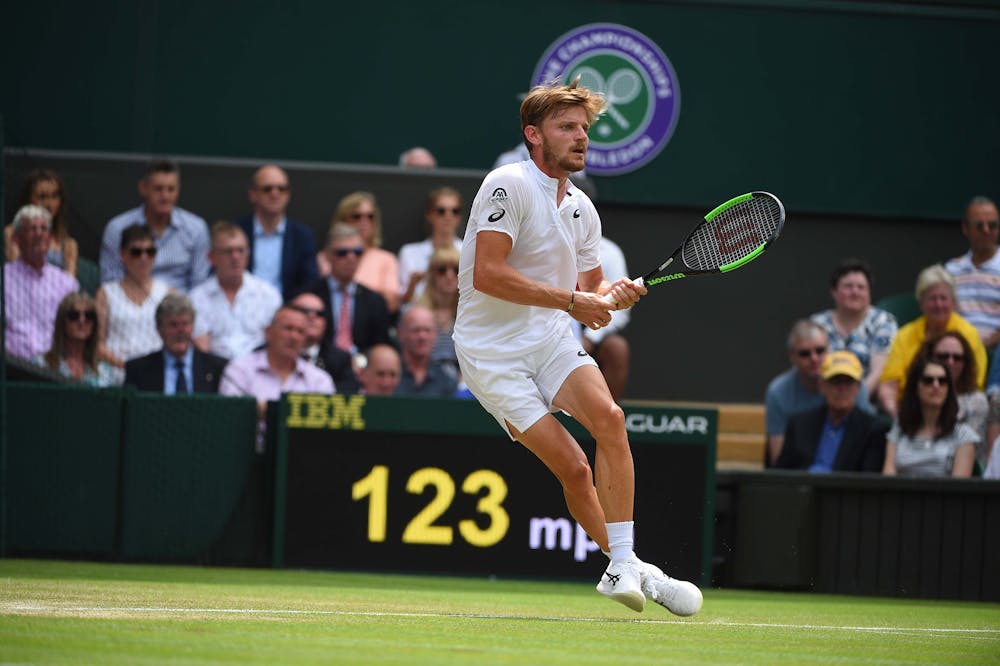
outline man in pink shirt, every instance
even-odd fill
[[[46,262],[46,253],[50,244],[51,214],[44,208],[34,205],[25,205],[16,213],[13,223],[13,239],[21,253],[18,259],[4,265],[4,281],[6,312],[5,346],[8,354],[25,359],[30,359],[49,350],[58,306],[64,295],[79,290],[79,282],[61,269]]]

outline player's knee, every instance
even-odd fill
[[[560,476],[563,485],[569,493],[578,493],[589,492],[593,487],[594,482],[592,470],[586,459],[576,461],[565,469]]]
[[[615,435],[623,431],[625,426],[624,412],[620,406],[613,401],[609,401],[602,412],[594,415],[594,419],[595,437],[602,438]]]

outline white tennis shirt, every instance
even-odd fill
[[[570,333],[571,317],[562,310],[517,304],[492,297],[472,287],[477,233],[488,230],[508,234],[513,242],[507,261],[515,269],[531,280],[569,290],[576,289],[578,274],[600,266],[601,223],[594,205],[586,195],[571,183],[560,205],[556,204],[558,180],[543,174],[531,160],[501,166],[487,175],[472,204],[461,253],[459,276],[459,303],[453,339],[466,353],[484,358],[502,358],[530,351],[556,336]]]

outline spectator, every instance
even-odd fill
[[[811,472],[882,472],[885,452],[886,424],[873,415],[860,409],[856,403],[863,376],[863,368],[857,357],[850,351],[841,350],[828,352],[822,363],[818,388],[824,399],[822,406],[793,415],[789,420],[780,454],[774,466],[778,468],[807,470]]]
[[[883,474],[890,475],[932,477],[971,477],[975,458],[975,446],[979,437],[968,425],[958,422],[958,403],[948,369],[937,361],[918,355],[909,367],[902,397],[899,402],[898,417],[888,434]]]
[[[358,374],[361,385],[360,392],[366,395],[393,395],[398,387],[402,373],[400,355],[393,346],[385,344],[378,344],[371,347],[368,351],[364,362],[359,369]]]
[[[137,187],[144,204],[119,215],[109,221],[104,230],[100,255],[101,282],[111,282],[121,279],[126,271],[119,256],[120,238],[125,227],[137,224],[147,226],[151,231],[158,251],[152,274],[172,288],[187,292],[208,278],[210,267],[208,261],[209,238],[207,225],[203,219],[181,208],[176,205],[180,189],[180,170],[176,162],[160,161],[149,164]]]
[[[460,251],[462,246],[462,239],[457,236],[457,231],[462,219],[463,202],[460,193],[452,187],[443,187],[431,191],[428,196],[425,217],[430,229],[430,236],[422,241],[403,245],[399,251],[400,284],[403,290],[400,302],[404,305],[419,297],[423,288],[422,282],[425,277],[432,255],[436,249],[450,247]]]
[[[326,371],[333,380],[338,392],[343,393],[357,393],[359,386],[353,367],[351,354],[336,347],[325,334],[326,330],[325,305],[322,299],[314,293],[304,292],[293,298],[289,305],[307,316],[306,337],[301,357],[311,364]]]
[[[449,246],[434,251],[421,295],[417,300],[416,304],[427,308],[433,315],[436,335],[430,355],[431,362],[440,364],[444,370],[457,380],[459,375],[458,362],[452,338],[458,303],[458,276],[460,252],[453,247]]]
[[[254,213],[237,221],[250,241],[249,268],[250,272],[274,286],[286,300],[319,277],[315,256],[317,251],[314,233],[310,227],[286,216],[286,210],[291,197],[289,179],[285,171],[274,165],[266,165],[259,168],[252,178],[249,190],[249,197]]]
[[[384,298],[378,293],[355,281],[360,259],[365,250],[360,234],[353,226],[345,223],[336,223],[331,227],[326,248],[323,252],[326,264],[330,267],[329,277],[322,278],[308,286],[306,290],[319,296],[327,307],[325,312],[327,336],[335,346],[353,355],[375,344],[389,342],[389,314]]]
[[[399,166],[405,168],[433,168],[437,167],[437,162],[434,156],[428,149],[417,146],[404,151],[399,158]]]
[[[202,315],[196,321],[194,332],[194,343],[201,350],[229,359],[244,355],[264,343],[264,330],[282,303],[281,295],[275,287],[247,271],[248,259],[248,245],[246,236],[241,228],[228,222],[220,221],[213,225],[211,235],[212,246],[209,255],[215,274],[193,289],[190,294],[194,309]]]
[[[155,325],[155,309],[171,289],[165,282],[153,278],[153,265],[157,252],[151,230],[143,224],[132,224],[120,233],[120,256],[125,272],[122,278],[104,283],[98,290],[96,297],[98,317],[99,356],[116,368],[113,374],[116,385],[123,382],[125,361],[133,357],[143,356],[160,348],[162,344]]]
[[[773,379],[768,385],[765,398],[767,442],[765,465],[770,466],[776,462],[782,449],[789,419],[794,415],[807,410],[820,408],[824,403],[823,395],[819,391],[820,370],[828,348],[827,334],[822,327],[807,318],[794,322],[787,339],[787,350],[792,367]],[[856,396],[856,405],[867,411],[872,411],[863,383]]]
[[[362,239],[364,252],[354,278],[357,282],[382,295],[391,314],[396,314],[399,305],[400,291],[398,262],[394,254],[381,248],[382,241],[380,212],[374,195],[369,192],[359,191],[345,196],[338,205],[331,228],[338,222],[346,222],[354,227]],[[328,256],[321,252],[317,257],[317,262],[321,275],[329,276],[332,268]]]
[[[35,169],[29,173],[24,182],[18,207],[33,204],[46,209],[52,217],[51,225],[50,242],[46,255],[47,262],[64,270],[72,276],[76,277],[79,254],[78,243],[69,233],[67,207],[65,203],[63,183],[57,173],[48,169]],[[18,245],[13,242],[13,225],[8,225],[4,230],[7,262],[13,262],[19,257]]]
[[[864,382],[869,395],[875,395],[888,352],[898,330],[897,321],[891,313],[873,306],[871,302],[872,274],[869,265],[859,259],[845,259],[835,268],[830,277],[830,292],[835,308],[814,314],[811,318],[827,332],[831,350],[849,350],[860,360],[864,371]]]
[[[995,348],[1000,337],[1000,255],[997,251],[1000,232],[1000,215],[994,202],[985,196],[976,196],[967,205],[961,228],[963,234],[969,242],[969,252],[947,262],[944,267],[955,277],[956,309],[978,332],[983,345],[991,352]]]
[[[953,276],[940,265],[932,265],[922,270],[918,276],[915,290],[922,316],[900,328],[892,345],[882,373],[878,390],[878,398],[883,411],[895,418],[898,399],[905,387],[906,369],[927,341],[947,331],[956,331],[962,334],[972,349],[976,365],[976,388],[983,388],[987,358],[985,350],[974,327],[954,311],[956,301]]]
[[[631,309],[611,311],[611,324],[596,330],[581,326],[583,349],[596,360],[605,378],[612,396],[617,401],[623,398],[629,374],[630,346],[622,332],[629,322]],[[629,277],[624,254],[619,246],[608,238],[602,236],[600,244],[600,252],[602,268],[606,280],[611,283],[620,278]]]
[[[34,362],[63,376],[91,386],[104,387],[112,383],[109,366],[98,359],[97,350],[97,319],[95,302],[91,296],[83,292],[71,292],[60,301],[55,321],[51,348],[46,352],[36,357]]]
[[[30,359],[50,349],[59,305],[65,295],[79,290],[79,284],[75,278],[45,260],[51,241],[51,215],[44,207],[28,204],[18,210],[11,225],[13,236],[19,255],[16,261],[4,264],[5,334],[5,347],[8,354],[25,359]]]
[[[401,379],[396,391],[397,395],[417,395],[425,397],[452,397],[457,389],[457,382],[454,376],[445,371],[441,363],[432,361],[431,354],[437,334],[433,313],[424,306],[414,305],[405,311],[401,316],[398,334],[401,348],[402,368]]]
[[[156,328],[163,344],[162,349],[126,362],[124,384],[140,390],[157,392],[169,395],[181,395],[193,393],[217,393],[222,374],[227,362],[224,358],[203,352],[195,347],[192,338],[196,312],[189,298],[183,294],[174,292],[166,295],[156,308],[155,315]]]
[[[305,342],[307,319],[306,315],[288,306],[282,306],[275,314],[265,333],[265,347],[230,361],[224,370],[219,389],[219,394],[233,396],[254,396],[257,401],[258,428],[257,451],[264,451],[267,402],[280,400],[280,395],[287,392],[332,394],[336,389],[329,374],[310,364],[300,357]]]
[[[977,388],[976,383],[977,371],[975,357],[967,340],[959,332],[949,331],[927,342],[923,354],[948,368],[958,403],[958,422],[969,425],[980,438],[977,447],[977,459],[984,468],[988,457],[988,441],[986,437],[989,404],[985,393]]]

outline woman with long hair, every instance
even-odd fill
[[[72,292],[62,299],[57,310],[51,347],[48,351],[34,359],[37,364],[60,374],[65,377],[93,386],[106,386],[112,383],[110,368],[98,359],[97,318],[95,300],[84,292]]]
[[[939,362],[919,354],[908,369],[904,391],[899,403],[897,419],[888,434],[883,474],[890,475],[932,477],[971,477],[975,459],[975,447],[980,437],[971,427],[958,421],[958,400],[948,368]]]
[[[948,368],[954,386],[958,404],[958,421],[969,425],[981,438],[977,446],[977,459],[984,468],[989,454],[986,445],[986,435],[989,404],[986,394],[977,388],[976,379],[978,375],[975,357],[969,344],[963,335],[955,331],[948,331],[928,341],[923,354]]]
[[[452,337],[458,304],[458,271],[460,251],[453,247],[444,247],[434,251],[431,257],[428,269],[424,278],[424,287],[420,296],[414,303],[426,307],[433,313],[437,334],[431,353],[431,362],[441,362],[457,379],[458,373],[458,362]]]
[[[425,278],[434,250],[451,247],[461,251],[462,239],[456,235],[462,221],[463,205],[461,194],[453,187],[442,187],[433,190],[428,194],[425,217],[430,232],[428,237],[422,241],[406,244],[401,247],[398,254],[401,287],[403,291],[401,301],[404,305],[419,297],[422,292]]]
[[[45,261],[64,270],[71,275],[76,276],[79,254],[78,242],[69,234],[67,208],[62,180],[57,173],[49,169],[35,169],[29,173],[25,179],[17,209],[25,205],[32,204],[45,208],[52,215],[51,238]],[[5,238],[6,256],[8,263],[18,258],[18,247],[12,240],[12,226],[8,225],[4,230]]]
[[[394,254],[382,248],[381,213],[374,195],[365,191],[357,191],[344,196],[338,205],[331,222],[331,227],[338,222],[346,222],[357,229],[365,247],[353,280],[381,294],[385,298],[390,314],[394,315],[398,310],[400,302],[400,287],[398,261]],[[317,265],[322,276],[329,276],[331,268],[325,252],[321,250],[317,255]]]

